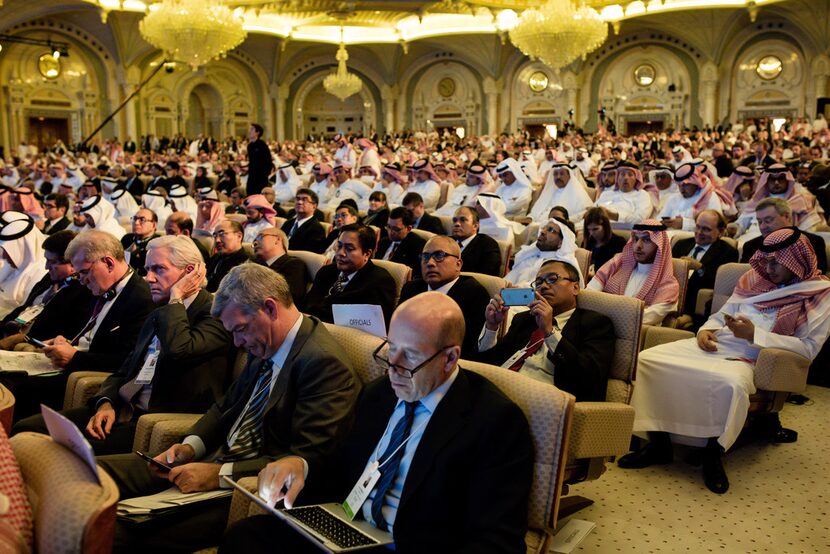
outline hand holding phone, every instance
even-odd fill
[[[26,337],[25,335],[25,341],[31,344],[40,348],[47,346],[46,343],[27,335]]]
[[[506,288],[501,290],[501,296],[505,306],[527,306],[535,300],[535,292],[533,288]]]
[[[152,465],[158,470],[162,472],[167,473],[173,469],[171,467],[139,451],[135,451],[135,454]]]

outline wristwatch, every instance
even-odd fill
[[[177,299],[171,299],[169,302],[169,304],[184,304],[183,299],[179,298],[175,298]]]

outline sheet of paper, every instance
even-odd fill
[[[64,446],[72,451],[83,461],[88,465],[96,479],[100,483],[97,465],[95,459],[95,455],[91,446],[82,434],[81,430],[68,419],[54,410],[42,404],[41,405],[41,410],[44,421],[50,435],[55,442]]]
[[[233,489],[220,489],[212,491],[193,493],[182,493],[175,485],[159,493],[142,497],[137,497],[123,500],[118,503],[117,513],[122,516],[140,516],[171,509],[181,506],[231,495]]]
[[[43,353],[35,352],[24,352],[0,351],[0,371],[24,371],[30,375],[39,375],[49,373],[54,373],[58,371],[51,363],[51,362]]]
[[[589,521],[576,519],[571,519],[554,535],[550,552],[562,554],[567,554],[573,551],[595,527],[595,523]]]
[[[335,325],[345,326],[359,329],[371,334],[382,338],[386,338],[386,329],[383,311],[379,305],[361,304],[334,304],[332,307],[333,318]]]

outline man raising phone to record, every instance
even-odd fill
[[[132,351],[119,369],[105,380],[98,395],[85,406],[61,412],[86,433],[97,455],[130,452],[138,418],[147,412],[171,412],[202,413],[222,396],[232,368],[229,355],[231,348],[230,336],[219,321],[210,315],[212,295],[203,288],[205,281],[205,267],[198,249],[190,238],[185,236],[164,236],[151,240],[147,247],[146,276],[154,303],[159,306],[147,317]],[[13,432],[29,431],[47,432],[40,415],[19,421]]]

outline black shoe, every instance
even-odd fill
[[[703,462],[703,476],[706,487],[711,491],[717,494],[724,494],[729,489],[729,481],[722,463],[721,454],[715,453],[705,452]]]
[[[646,446],[637,451],[625,455],[620,458],[617,463],[620,468],[629,469],[640,469],[648,467],[655,464],[670,464],[673,460],[673,454],[671,446],[667,448],[661,446],[657,446],[653,443],[648,443]]]
[[[793,443],[797,441],[798,437],[798,432],[791,429],[780,427],[777,431],[773,432],[769,435],[769,439],[775,443]]]

